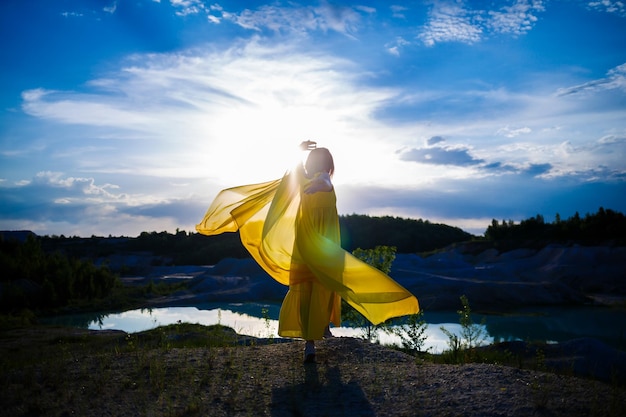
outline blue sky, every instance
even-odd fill
[[[542,213],[550,222],[558,212],[564,219],[576,213],[595,213],[600,206],[626,213],[626,5],[620,1],[536,1],[293,2],[169,0],[78,0],[40,1],[4,0],[0,5],[0,230],[28,229],[40,234],[136,236],[143,231],[192,231],[217,192],[222,188],[278,178],[298,160],[297,143],[311,138],[332,151],[336,164],[335,183],[340,214],[388,215],[423,219],[457,226],[481,235],[493,218],[518,221]]]

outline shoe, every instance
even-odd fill
[[[315,363],[315,346],[312,344],[307,343],[305,346],[304,355],[304,363]]]
[[[333,338],[334,336],[331,332],[328,326],[325,329],[323,337],[324,339]]]

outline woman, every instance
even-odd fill
[[[305,339],[305,363],[315,360],[315,341],[323,338],[331,321],[336,326],[340,325],[341,297],[374,324],[378,324],[390,318],[417,313],[419,309],[417,299],[387,275],[356,258],[341,248],[336,198],[331,179],[334,169],[333,157],[326,148],[316,148],[315,142],[307,141],[301,144],[302,148],[310,151],[306,162],[279,180],[227,189],[219,193],[196,230],[200,233],[210,235],[239,230],[242,243],[263,269],[277,281],[290,286],[282,305],[279,320],[279,336]]]

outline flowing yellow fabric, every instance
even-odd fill
[[[419,312],[418,300],[412,294],[384,273],[353,256],[340,247],[339,221],[336,209],[336,199],[334,191],[309,194],[300,193],[309,181],[297,170],[278,180],[226,189],[219,193],[196,228],[199,233],[212,235],[239,230],[242,243],[261,267],[272,277],[289,288],[281,309],[279,323],[279,335],[289,337],[301,337],[308,340],[321,339],[328,323],[340,324],[340,296],[375,325],[390,319]]]

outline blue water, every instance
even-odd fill
[[[626,350],[626,310],[595,307],[579,307],[573,308],[553,307],[527,309],[505,314],[473,315],[475,323],[480,324],[485,333],[485,343],[516,340],[529,341],[559,342],[584,337],[596,338],[616,348]],[[205,325],[220,324],[231,327],[239,333],[257,337],[277,337],[279,305],[258,303],[214,303],[191,307],[174,307],[136,310],[98,314],[86,314],[56,317],[45,321],[50,324],[56,324],[93,329],[115,329],[133,333],[179,322],[196,323]],[[424,318],[427,324],[425,347],[436,353],[447,349],[447,336],[440,330],[441,326],[453,333],[459,334],[460,328],[457,312],[433,312],[425,311]],[[348,327],[332,328],[334,336],[362,337],[363,333],[362,329]],[[379,331],[379,341],[384,344],[398,343],[399,339]]]

